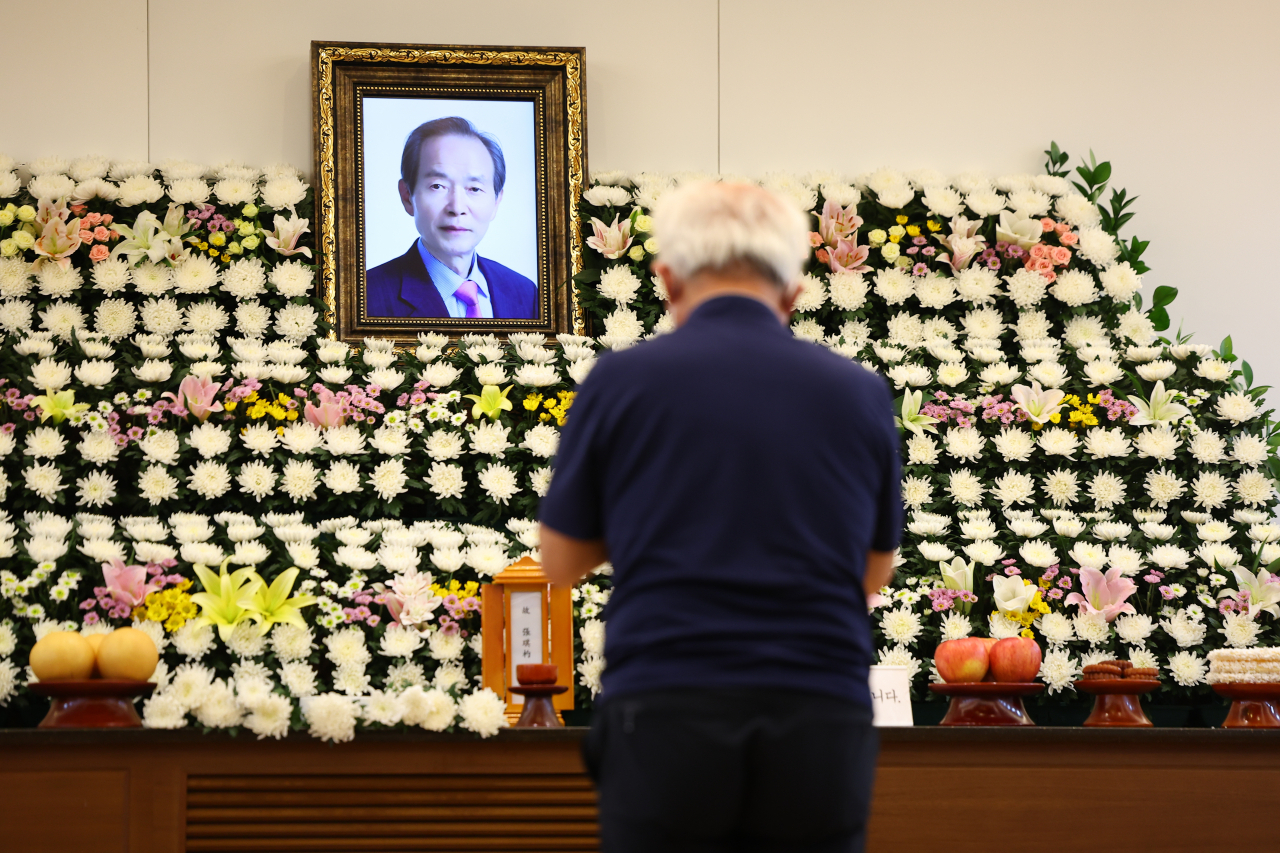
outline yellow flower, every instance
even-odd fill
[[[935,232],[941,230],[942,226],[939,222],[932,220],[926,220],[926,226],[930,231]]]
[[[908,216],[899,214],[895,220],[898,225],[905,225],[908,221]]]
[[[211,234],[208,241],[211,245],[221,247],[226,244],[226,237],[221,231]]]
[[[238,404],[234,401],[227,401],[223,403],[225,411],[234,411]]]
[[[1055,424],[1059,423],[1061,419],[1060,414],[1056,412],[1050,416],[1049,420]]]
[[[908,236],[915,237],[920,236],[920,226],[916,225],[908,225],[906,229]]]
[[[536,393],[532,393],[527,395],[523,402],[524,408],[529,411],[536,411],[539,407],[543,399],[541,394]]]

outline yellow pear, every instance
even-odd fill
[[[93,669],[91,675],[92,678],[102,678],[101,673],[98,666],[97,657],[101,644],[106,635],[99,633],[94,634],[82,634],[92,647],[95,657]]]
[[[103,679],[145,681],[151,677],[158,663],[158,651],[150,636],[140,630],[132,628],[120,628],[108,635],[102,640],[97,657],[98,666]]]
[[[77,633],[62,631],[47,634],[35,644],[30,653],[29,664],[39,681],[81,680],[90,678],[94,665],[95,657],[93,647],[89,641]]]

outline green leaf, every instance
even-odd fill
[[[1112,168],[1110,162],[1104,162],[1097,165],[1093,170],[1093,182],[1097,184],[1104,184],[1110,179]]]
[[[1148,318],[1152,321],[1154,330],[1158,332],[1162,332],[1168,329],[1171,323],[1168,313],[1163,307],[1154,307],[1148,313]]]
[[[1268,459],[1268,466],[1274,479],[1280,480],[1280,457],[1273,456]]]
[[[1246,382],[1246,388],[1252,387],[1253,381],[1253,371],[1250,365],[1247,361],[1242,361],[1242,373]]]
[[[1229,335],[1224,338],[1220,346],[1219,353],[1223,359],[1228,359],[1232,354],[1232,340]]]
[[[1178,293],[1178,288],[1163,285],[1156,288],[1153,295],[1153,309],[1166,307],[1174,301]]]

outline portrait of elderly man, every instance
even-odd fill
[[[556,584],[574,583],[607,560],[613,565],[601,690],[584,753],[598,789],[603,853],[740,853],[744,851],[854,853],[863,849],[877,751],[867,674],[873,661],[868,598],[890,580],[901,528],[900,464],[890,388],[883,378],[833,352],[793,336],[788,326],[808,249],[808,222],[790,203],[759,187],[742,184],[694,184],[664,194],[654,213],[654,235],[662,248],[654,268],[665,285],[676,330],[628,349],[603,355],[578,391],[559,445],[553,480],[540,508],[542,569]]]
[[[529,319],[538,317],[538,286],[526,276],[479,254],[478,248],[500,210],[506,178],[506,162],[497,139],[476,129],[468,119],[454,116],[426,122],[410,132],[403,150],[398,191],[404,209],[414,220],[419,236],[404,254],[366,271],[367,316],[374,317],[419,318],[490,318]]]

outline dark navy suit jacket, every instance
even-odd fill
[[[404,255],[368,270],[366,275],[367,317],[433,317],[446,318],[450,316],[443,299],[430,277],[415,241]],[[487,282],[494,318],[513,319],[534,319],[538,317],[538,289],[533,281],[497,262],[477,256],[477,263]]]

